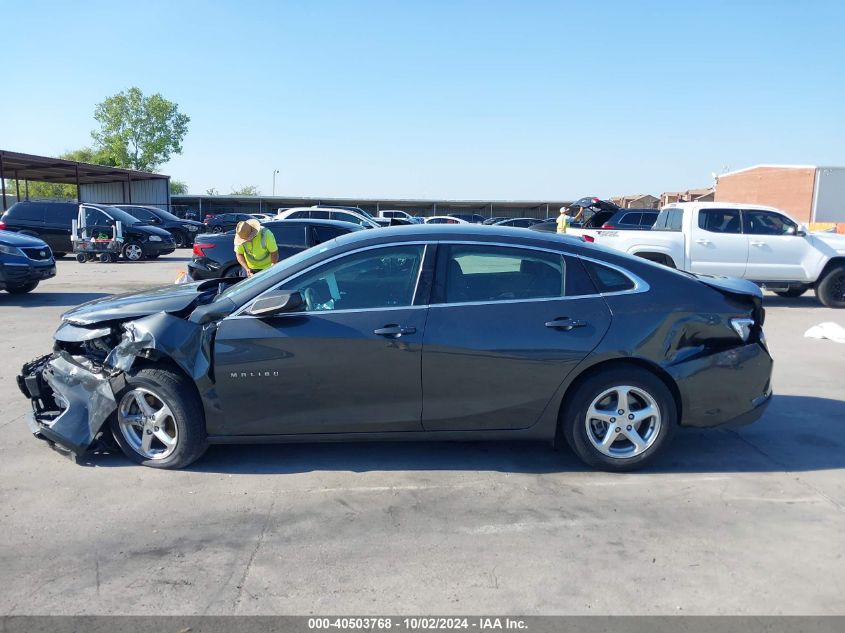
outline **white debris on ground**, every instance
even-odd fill
[[[845,343],[845,328],[833,322],[825,322],[818,325],[813,326],[806,331],[804,336],[809,338],[824,339],[828,339],[838,343]]]

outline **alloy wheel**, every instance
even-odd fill
[[[122,397],[118,410],[118,425],[123,438],[132,449],[146,459],[159,460],[167,458],[176,448],[178,441],[178,429],[171,410],[160,397],[148,389],[138,387],[129,391]]]
[[[143,250],[140,245],[134,243],[130,243],[124,247],[124,255],[128,260],[133,261],[140,261],[143,257]]]
[[[642,388],[626,385],[621,385],[605,390],[594,399],[588,408],[584,421],[588,440],[601,453],[611,458],[624,459],[642,454],[652,446],[659,436],[662,423],[660,409],[654,397]]]

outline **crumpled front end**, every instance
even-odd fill
[[[63,447],[79,455],[85,452],[93,442],[106,420],[116,408],[113,379],[103,367],[84,357],[75,357],[63,351],[39,358],[26,364],[18,378],[18,385],[25,396],[31,399],[33,411],[27,418],[28,425],[33,434]]]

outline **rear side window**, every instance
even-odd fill
[[[320,244],[329,241],[346,233],[346,231],[337,227],[323,226],[313,226],[315,244]]]
[[[35,203],[19,203],[14,205],[7,211],[5,215],[8,219],[17,220],[23,220],[41,222],[44,220],[44,205]]]
[[[296,247],[302,247],[306,246],[306,225],[294,225],[292,226],[283,226],[273,227],[271,230],[276,239],[277,245],[281,246]]]
[[[311,210],[309,216],[313,219],[324,219],[326,220],[330,219],[330,212],[325,210]]]
[[[642,217],[642,213],[625,213],[620,221],[623,224],[635,225],[639,225]]]
[[[654,225],[657,218],[657,213],[643,213],[640,221],[640,225],[649,227]]]
[[[732,234],[738,234],[742,232],[741,215],[739,210],[735,209],[700,209],[698,219],[698,227],[708,232]]]
[[[343,212],[331,212],[331,219],[341,221],[353,223],[363,225],[364,221],[360,218],[352,214]]]
[[[624,292],[635,288],[635,284],[633,280],[626,275],[615,269],[595,262],[585,260],[584,263],[597,289],[602,293]]]
[[[287,216],[285,216],[289,219],[299,219],[308,218],[309,216],[309,212],[307,211],[296,211]]]
[[[537,250],[481,245],[452,245],[445,249],[446,256],[442,260],[441,277],[443,281],[442,294],[446,303],[479,302],[488,302],[560,297],[564,295],[564,260],[562,255]]]

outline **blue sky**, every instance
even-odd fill
[[[161,169],[188,184],[192,193],[252,184],[268,195],[277,168],[276,194],[338,196],[518,199],[562,199],[665,191],[710,185],[710,173],[762,163],[845,165],[845,2],[565,2],[354,1],[252,2],[39,2],[3,2],[4,97],[0,100],[0,149],[53,155],[91,143],[94,105],[108,95],[137,84],[147,95],[158,91],[192,117],[183,152]]]

